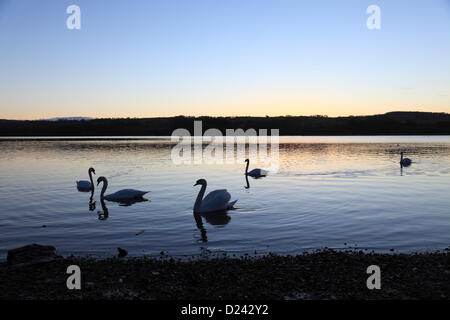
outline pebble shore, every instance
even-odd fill
[[[117,299],[172,300],[186,299],[193,300],[225,300],[229,299],[238,300],[257,299],[290,300],[305,299],[309,300],[388,299],[439,299],[450,300],[450,264],[449,249],[440,252],[416,254],[387,254],[365,253],[361,251],[342,251],[324,250],[292,256],[284,256],[271,254],[255,257],[246,256],[238,258],[222,257],[199,258],[188,261],[169,258],[122,258],[96,259],[71,256],[48,262],[25,266],[12,266],[0,261],[0,300],[20,299],[43,300],[66,299]],[[67,290],[66,281],[69,276],[66,272],[69,265],[78,265],[81,270],[81,290]],[[365,284],[369,276],[366,272],[369,265],[378,265],[381,270],[381,290],[369,290]]]

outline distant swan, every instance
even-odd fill
[[[401,156],[400,165],[403,166],[407,166],[411,165],[412,161],[411,159],[407,158],[403,158],[403,152],[401,152]]]
[[[125,189],[115,192],[115,193],[104,196],[104,194],[106,190],[108,185],[108,180],[104,177],[102,176],[97,179],[97,185],[101,182],[103,182],[103,186],[101,192],[101,197],[100,195],[101,200],[105,199],[106,200],[113,201],[128,200],[142,198],[145,194],[149,192],[150,191],[142,191],[131,189]]]
[[[92,173],[96,174],[95,173],[95,171],[93,167],[89,168],[88,172],[90,180],[90,181],[83,180],[81,181],[76,181],[77,187],[79,190],[84,191],[89,191],[94,190],[94,184],[92,176]]]
[[[211,192],[203,199],[206,190],[207,184],[206,179],[199,179],[194,186],[201,185],[202,187],[198,194],[195,204],[193,209],[194,213],[207,213],[211,212],[222,211],[232,209],[237,200],[230,202],[231,196],[229,192],[225,189],[217,190]]]
[[[254,169],[249,172],[248,173],[249,163],[249,159],[246,159],[245,162],[247,163],[245,173],[246,176],[250,176],[255,178],[264,177],[267,175],[267,172],[264,170],[257,168]]]

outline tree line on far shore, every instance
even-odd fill
[[[225,136],[226,129],[268,129],[270,135],[270,129],[279,129],[280,135],[429,135],[450,135],[450,114],[446,113],[412,112],[391,112],[382,115],[337,117],[317,116],[252,117],[190,117],[182,116],[159,118],[119,118],[83,120],[60,120],[56,121],[34,120],[0,120],[0,136],[170,136],[174,130],[181,128],[187,129],[193,136],[194,130],[194,121],[202,121],[202,131],[212,128],[220,129]]]

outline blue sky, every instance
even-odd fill
[[[410,1],[396,0],[372,1],[228,0],[132,0],[128,1],[98,0],[0,0],[0,118],[17,119],[34,119],[60,116],[133,117],[184,115],[304,115],[317,114],[340,115],[381,113],[394,110],[450,111],[450,0]],[[66,7],[76,3],[81,9],[81,30],[69,30],[66,26]],[[381,8],[381,30],[368,30],[366,8],[373,3]]]

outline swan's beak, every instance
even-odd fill
[[[199,184],[197,183],[196,183],[192,186],[197,186]]]

